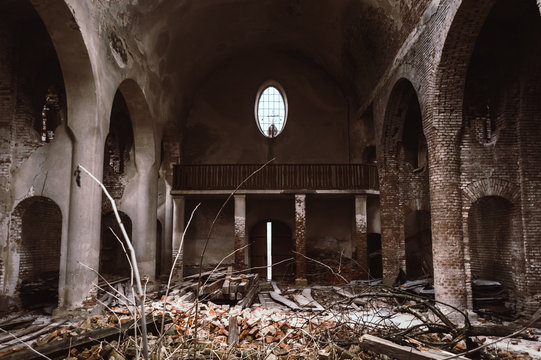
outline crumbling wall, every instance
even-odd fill
[[[17,2],[6,7],[6,12],[0,16],[2,39],[0,46],[1,63],[0,68],[0,123],[2,128],[0,143],[1,150],[0,173],[0,240],[2,248],[3,280],[1,291],[2,295],[13,296],[22,281],[28,281],[45,273],[53,273],[51,289],[56,289],[58,283],[61,239],[66,237],[63,227],[68,221],[60,213],[65,212],[69,195],[66,191],[66,180],[69,184],[69,167],[71,156],[70,140],[65,131],[66,107],[62,75],[54,47],[42,22],[29,3]],[[54,211],[49,208],[46,201],[37,201],[25,215],[14,208],[18,204],[24,204],[26,198],[41,200],[41,196],[52,199],[58,208]],[[50,132],[42,139],[41,131],[44,120]],[[46,232],[39,236],[33,230]],[[45,245],[42,240],[50,242]]]

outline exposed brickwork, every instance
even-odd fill
[[[296,256],[296,279],[306,279],[306,209],[306,195],[295,195],[295,250],[298,254]]]
[[[384,158],[378,161],[382,207],[381,213],[382,227],[382,249],[384,281],[388,284],[392,283],[398,274],[399,268],[407,272],[405,227],[406,215],[413,211],[430,209],[430,200],[425,152],[420,150],[424,144],[424,137],[422,133],[422,118],[416,93],[411,83],[402,78],[394,87],[389,99],[386,111],[382,143]],[[407,144],[410,138],[415,140],[413,146]],[[412,274],[420,273],[419,269],[411,269]]]

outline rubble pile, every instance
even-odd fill
[[[380,286],[377,281],[353,281],[346,286],[316,285],[303,287],[263,282],[254,274],[234,275],[230,268],[186,278],[168,289],[163,285],[148,291],[145,304],[150,359],[354,359],[401,358],[401,353],[408,354],[415,350],[418,359],[441,358],[452,354],[443,350],[459,353],[468,350],[467,338],[478,339],[467,334],[473,327],[467,318],[455,323],[430,298],[417,295],[418,288],[427,286],[425,282],[408,284],[403,290]],[[40,358],[35,350],[53,359],[95,359],[120,360],[143,358],[139,325],[141,311],[128,300],[133,298],[129,281],[111,284],[108,291],[97,293],[95,305],[85,310],[89,315],[77,322],[60,324],[51,320],[41,328],[39,335],[26,337],[24,341],[33,345],[34,351],[28,349],[12,337],[3,334],[4,341],[10,340],[9,346],[4,343],[0,357],[10,360]],[[512,355],[511,359],[530,359],[529,355]],[[27,319],[27,324],[32,324],[36,320]]]

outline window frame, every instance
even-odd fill
[[[254,109],[254,115],[255,121],[260,132],[267,138],[272,139],[278,137],[284,130],[287,123],[288,117],[288,100],[284,89],[282,85],[278,81],[274,80],[267,80],[260,86],[256,94],[256,97]],[[259,105],[263,92],[270,87],[274,87],[279,93],[281,97],[284,104],[284,119],[282,127],[277,133],[274,137],[268,135],[266,131],[262,129],[259,119]]]

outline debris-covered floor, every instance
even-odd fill
[[[437,304],[423,293],[423,287],[411,282],[397,288],[384,287],[377,281],[355,281],[342,286],[330,285],[314,285],[299,287],[283,282],[268,282],[260,280],[257,274],[232,275],[226,268],[202,275],[198,290],[198,276],[188,277],[168,289],[166,283],[147,287],[145,303],[149,359],[371,359],[375,358],[420,359],[444,359],[499,340],[500,341],[466,356],[479,359],[541,359],[540,330],[526,326],[524,322],[491,322],[474,314],[467,316],[443,304]],[[108,283],[102,281],[95,297],[76,313],[48,316],[35,313],[15,313],[3,318],[0,325],[0,357],[7,359],[49,358],[54,359],[132,359],[143,358],[144,347],[141,341],[141,325],[134,326],[134,315],[140,316],[142,307],[136,306],[129,279]],[[509,339],[501,340],[506,335],[512,335]]]

